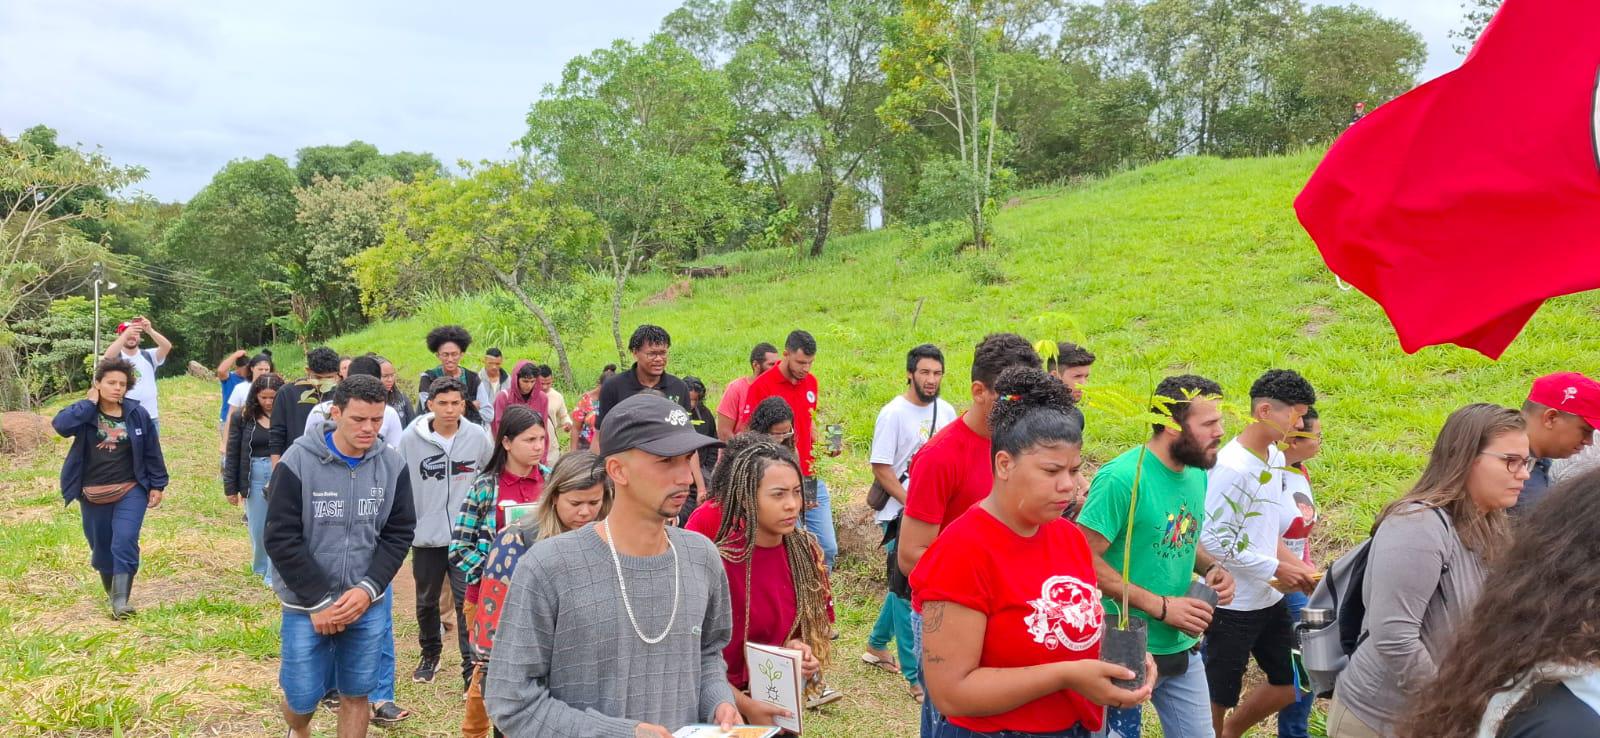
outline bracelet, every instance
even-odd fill
[[[1214,560],[1200,575],[1203,578],[1208,575],[1211,571],[1219,566],[1220,562]]]
[[[1162,607],[1162,611],[1158,617],[1158,621],[1164,621],[1168,613],[1168,599],[1165,595],[1161,597]]]

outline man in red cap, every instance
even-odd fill
[[[1522,408],[1534,462],[1517,503],[1509,512],[1514,516],[1526,514],[1544,497],[1551,483],[1550,469],[1553,461],[1570,457],[1592,444],[1596,429],[1600,424],[1600,384],[1576,371],[1546,375],[1536,379]]]

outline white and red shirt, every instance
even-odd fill
[[[1317,519],[1317,510],[1309,481],[1309,474],[1302,466],[1299,473],[1288,471],[1283,472],[1283,482],[1286,495],[1293,503],[1298,515],[1283,536],[1285,546],[1306,564],[1316,566],[1311,558],[1308,541]]]
[[[1030,537],[1021,537],[979,505],[973,507],[940,533],[911,576],[915,606],[920,613],[927,602],[949,602],[984,614],[987,619],[979,668],[1020,668],[1055,662],[1098,659],[1105,616],[1089,546],[1076,525],[1064,519],[1052,520]],[[1063,689],[1003,713],[981,717],[947,717],[951,723],[981,733],[1000,731],[1045,732],[1063,731],[1079,724],[1091,732],[1101,728],[1105,711],[1080,694]]]

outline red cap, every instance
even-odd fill
[[[116,327],[115,332],[119,335],[132,325],[131,323],[127,322],[121,322]]]
[[[1577,372],[1568,372],[1546,375],[1535,380],[1527,400],[1578,416],[1588,422],[1590,426],[1600,429],[1600,383]]]

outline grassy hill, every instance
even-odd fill
[[[1558,369],[1591,370],[1595,296],[1564,297],[1546,308],[1498,364],[1453,347],[1403,355],[1379,309],[1359,293],[1341,291],[1294,220],[1289,204],[1318,158],[1314,152],[1292,157],[1225,161],[1199,158],[1171,161],[1065,191],[1030,193],[997,220],[1000,247],[989,253],[956,255],[958,229],[919,234],[892,230],[837,239],[822,259],[801,261],[784,252],[743,253],[726,257],[732,276],[693,282],[692,293],[661,300],[673,280],[660,274],[639,278],[624,310],[624,332],[642,321],[665,325],[674,336],[672,372],[702,376],[716,389],[742,371],[749,346],[801,326],[817,335],[824,416],[847,426],[848,453],[821,466],[835,488],[840,518],[859,513],[873,416],[902,387],[903,353],[924,340],[944,346],[950,359],[946,396],[964,406],[972,345],[987,332],[1010,330],[1035,338],[1070,338],[1058,314],[1068,315],[1099,358],[1093,381],[1143,394],[1166,372],[1189,371],[1211,376],[1237,397],[1264,368],[1293,367],[1307,375],[1320,391],[1327,444],[1312,471],[1330,523],[1319,546],[1331,549],[1362,535],[1376,510],[1419,472],[1430,442],[1447,413],[1469,401],[1519,402],[1533,376]],[[147,518],[136,621],[113,626],[88,563],[75,509],[62,509],[54,481],[64,442],[12,460],[0,472],[0,734],[109,735],[116,724],[128,735],[253,735],[275,729],[276,617],[271,596],[247,577],[248,542],[237,510],[226,505],[215,479],[215,384],[177,378],[162,382],[163,436],[175,479],[167,505]],[[808,733],[830,736],[914,735],[915,709],[894,678],[853,663],[877,608],[881,562],[847,558],[837,582],[842,637],[829,680],[849,695],[819,715]],[[378,351],[392,358],[407,377],[433,364],[421,338],[434,321],[449,319],[473,328],[484,304],[471,298],[432,308],[429,317],[388,322],[331,342],[342,352]],[[404,592],[397,613],[401,701],[420,715],[391,736],[448,735],[460,716],[449,680],[418,686],[402,679],[416,661],[414,621]],[[1147,430],[1089,408],[1089,453],[1101,461],[1144,439]],[[616,357],[601,314],[594,333],[575,345],[573,362],[585,382]],[[553,361],[548,347],[502,346],[508,357]],[[280,352],[286,374],[300,361]]]

